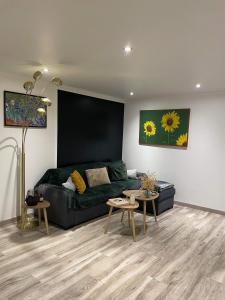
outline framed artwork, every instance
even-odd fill
[[[168,110],[144,110],[140,111],[140,117],[139,140],[139,144],[146,145],[171,146],[176,147],[187,148],[188,144],[189,125],[190,109],[170,109]]]
[[[47,109],[45,105],[41,101],[43,97],[31,95],[30,94],[27,98],[26,94],[19,93],[7,91],[4,91],[4,126],[21,127],[42,128],[47,128],[47,114],[41,114],[37,112],[37,109],[41,107]]]

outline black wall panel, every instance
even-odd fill
[[[60,90],[58,90],[58,136],[57,163],[58,167],[64,166],[76,163],[100,161],[110,161],[122,159],[123,118],[124,116],[124,104],[73,93]]]

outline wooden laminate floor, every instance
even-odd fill
[[[133,243],[128,226],[120,223],[121,213],[113,214],[108,234],[103,234],[103,225],[107,219],[103,218],[91,223],[66,231],[50,226],[50,235],[46,236],[40,232],[32,232],[21,235],[13,224],[0,227],[0,299],[36,299],[55,299],[59,300],[72,299],[133,299],[160,300],[169,299],[212,300],[225,299],[225,217],[220,215],[197,210],[190,208],[175,206],[177,207],[159,216],[157,225],[152,217],[148,217],[148,227],[147,234],[143,235],[142,214],[135,214],[137,225],[137,242]]]

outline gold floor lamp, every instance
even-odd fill
[[[26,116],[25,122],[25,126],[22,127],[22,147],[20,163],[20,195],[19,199],[20,203],[19,207],[20,207],[19,217],[17,219],[17,227],[23,231],[30,228],[34,227],[36,222],[34,218],[27,216],[27,211],[25,201],[26,193],[25,186],[26,182],[25,163],[25,147],[26,135],[29,128],[29,121]],[[40,98],[38,105],[38,109],[36,105],[33,108],[31,104],[28,109],[27,114],[34,116],[38,114],[42,115],[47,113],[46,107],[51,105],[51,100],[48,98]],[[42,72],[36,71],[33,75],[33,81],[26,81],[23,85],[24,90],[25,88],[26,94],[25,101],[27,103],[32,100],[31,94],[38,80],[42,79]],[[59,87],[62,85],[62,81],[59,77],[55,77],[49,81],[57,87]]]

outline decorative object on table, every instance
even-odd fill
[[[140,111],[140,117],[139,140],[139,144],[146,145],[171,146],[179,147],[183,148],[187,148],[188,144],[189,123],[190,113],[190,109],[172,109],[170,110],[144,110]]]
[[[43,101],[44,97],[29,95],[29,100],[26,94],[4,91],[4,126],[20,127],[47,128],[47,114],[38,113],[37,109],[40,108],[45,109],[45,105]]]
[[[39,197],[37,197],[29,195],[29,196],[26,197],[25,201],[27,205],[28,206],[32,206],[37,205],[37,204],[39,201]]]
[[[39,201],[39,197],[36,192],[36,194],[34,194],[34,190],[31,189],[27,191],[27,195],[26,196],[25,201],[27,205],[28,206],[32,206],[36,205]]]
[[[43,202],[44,200],[44,198],[42,194],[40,194],[39,197],[39,202]]]
[[[156,179],[155,175],[152,173],[147,173],[146,175],[141,177],[140,180],[141,178],[141,190],[144,190],[145,191],[145,195],[147,198],[151,196],[155,189]]]
[[[127,199],[123,198],[112,198],[107,201],[109,202],[113,205],[119,206],[128,205],[129,205],[129,201]]]
[[[51,106],[51,100],[47,98],[34,96],[31,95],[36,85],[37,81],[42,78],[42,74],[40,71],[36,71],[33,75],[32,80],[26,81],[23,85],[24,90],[25,88],[26,93],[24,97],[19,96],[19,100],[15,99],[10,99],[12,100],[11,105],[15,104],[19,112],[13,117],[16,125],[22,128],[22,151],[20,163],[20,171],[21,169],[20,178],[20,211],[19,216],[17,219],[17,225],[22,231],[36,226],[36,221],[34,218],[28,217],[26,212],[27,210],[25,200],[25,144],[27,132],[30,127],[45,127],[43,126],[39,126],[40,124],[44,125],[46,124],[45,120],[47,120],[47,106]],[[62,81],[59,77],[55,77],[49,81],[57,87],[62,86]],[[10,98],[10,94],[5,94]],[[10,111],[13,116],[13,111],[11,110]],[[19,104],[19,102],[22,106],[22,109]],[[16,112],[15,108],[14,112]]]
[[[131,194],[130,198],[130,202],[131,206],[133,204],[135,204],[135,195],[133,194]]]

